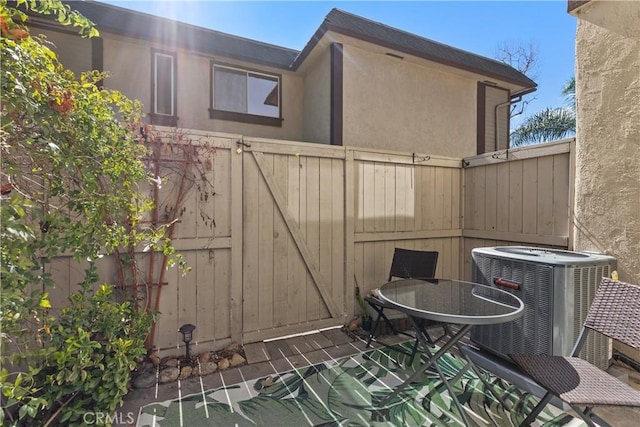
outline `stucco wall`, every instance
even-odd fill
[[[622,280],[640,283],[640,33],[633,37],[605,21],[578,19],[576,47],[577,144],[576,149],[575,224],[574,246],[576,250],[596,250],[610,253],[617,258],[619,275]],[[592,16],[640,17],[640,3],[630,2],[594,2],[589,8],[605,8]]]
[[[330,93],[331,81],[330,77],[331,65],[331,61],[329,49],[325,49],[323,55],[316,59],[315,63],[309,66],[309,72],[304,78],[304,96],[303,119],[304,123],[303,140],[313,142],[330,144],[330,112],[331,106]]]
[[[463,157],[476,154],[476,107],[476,81],[441,71],[437,67],[431,68],[389,56],[382,53],[372,52],[350,45],[344,44],[344,144],[377,149],[393,149],[453,157]]]
[[[288,140],[301,140],[303,124],[302,115],[303,87],[302,78],[292,73],[267,67],[259,69],[259,71],[281,75],[282,89],[282,114],[284,119],[281,127],[250,124],[232,121],[209,119],[211,85],[210,80],[210,69],[211,59],[228,64],[232,64],[252,70],[258,70],[256,65],[243,63],[223,58],[213,58],[177,50],[177,114],[179,118],[178,127]],[[119,90],[131,98],[138,99],[145,105],[145,111],[148,112],[151,99],[151,49],[155,48],[172,52],[159,46],[108,34],[104,37],[104,68],[111,75],[105,82],[106,87]]]
[[[84,71],[91,70],[92,66],[91,62],[92,40],[78,37],[72,34],[54,31],[37,27],[33,27],[32,31],[34,35],[39,34],[45,35],[47,40],[55,45],[50,46],[58,55],[60,61],[67,68],[71,70],[77,75]]]
[[[143,104],[145,113],[150,111],[151,93],[151,48],[177,53],[178,127],[239,134],[259,137],[290,140],[301,140],[303,136],[303,78],[293,73],[268,67],[261,68],[259,71],[281,75],[282,89],[282,114],[284,119],[281,127],[266,126],[221,120],[213,120],[209,118],[210,95],[211,91],[210,76],[210,62],[213,58],[174,49],[167,49],[160,45],[119,36],[103,32],[103,69],[110,75],[104,82],[105,87],[123,92],[128,98],[140,100]],[[35,34],[44,34],[54,45],[53,50],[57,53],[62,64],[78,74],[92,69],[92,41],[72,34],[36,27]],[[214,58],[219,61],[253,70],[258,69],[256,65],[234,61],[224,58]]]
[[[580,250],[598,250],[610,253],[617,258],[620,280],[640,284],[640,34],[637,29],[640,18],[640,2],[592,2],[577,12],[578,21],[576,47],[577,144],[576,150],[575,249]],[[640,362],[640,352],[616,341],[613,347]]]
[[[103,66],[105,71],[110,75],[104,82],[105,88],[118,90],[125,94],[128,98],[140,100],[143,103],[145,111],[148,112],[151,99],[151,58],[150,47],[120,38],[115,39],[111,38],[105,38],[103,45]]]

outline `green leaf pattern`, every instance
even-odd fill
[[[380,349],[271,376],[272,386],[263,386],[264,378],[253,380],[253,384],[236,384],[183,398],[142,406],[138,419],[138,427],[191,426],[201,425],[274,426],[433,426],[446,427],[462,423],[457,409],[435,369],[431,367],[414,383],[383,406],[379,403],[420,367],[422,362],[417,356],[411,365],[408,356],[398,350],[413,343],[405,343],[394,347]],[[514,426],[520,423],[535,404],[538,399],[500,379],[493,377],[488,378],[493,389],[509,406],[509,410],[504,408],[476,375],[470,369],[452,387],[459,401],[473,413],[472,420],[478,425]],[[564,412],[547,408],[537,418],[537,425],[547,427],[575,425],[577,420]],[[465,365],[463,360],[451,354],[447,354],[438,361],[438,366],[446,377],[452,377]]]

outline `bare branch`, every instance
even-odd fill
[[[527,44],[520,43],[516,43],[512,41],[503,41],[497,45],[494,56],[498,60],[511,66],[526,75],[533,80],[539,78],[539,49],[537,43],[532,41]]]

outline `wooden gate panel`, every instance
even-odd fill
[[[298,221],[302,239],[306,244],[308,248],[307,262],[315,266],[319,266],[319,259],[320,255],[319,250],[320,228],[320,214],[319,209],[320,205],[319,196],[320,181],[319,176],[319,158],[310,157],[306,157],[306,203],[305,216]],[[306,283],[307,293],[306,309],[307,315],[307,320],[316,320],[320,318],[324,307],[320,307],[321,303],[321,299],[314,287],[314,282],[313,278],[307,277]],[[317,275],[321,275],[320,270]]]
[[[287,230],[285,234],[287,239],[287,250],[286,254],[287,266],[287,299],[286,324],[294,324],[305,321],[306,317],[306,293],[307,289],[306,282],[308,274],[304,265],[304,262],[293,238]],[[300,156],[286,156],[287,186],[287,209],[295,220],[300,224],[300,219],[306,211],[303,207],[306,203],[305,193],[301,191],[301,182],[306,182],[306,170],[302,166]]]
[[[244,297],[243,327],[245,340],[312,328],[342,323],[344,318],[344,161],[331,156],[306,155],[298,152],[289,152],[281,146],[260,141],[258,146],[251,140],[252,148],[245,152],[244,171],[245,252],[243,293]],[[249,235],[259,235],[258,243],[252,245]],[[323,153],[315,148],[314,154]]]
[[[345,263],[346,259],[345,246],[346,223],[345,206],[345,166],[343,160],[332,159],[328,159],[327,162],[330,169],[330,177],[324,185],[325,191],[325,199],[331,203],[327,216],[330,220],[330,225],[327,231],[331,233],[332,241],[331,245],[325,248],[321,248],[321,254],[328,254],[331,258],[331,266],[327,274],[332,285],[331,293],[336,304],[340,308],[344,309],[346,303],[345,296]],[[325,182],[322,178],[320,182]]]
[[[258,175],[258,227],[258,283],[258,316],[257,320],[259,329],[273,327],[274,285],[274,237],[273,233],[275,210],[276,208],[268,186],[262,176]],[[271,157],[270,162],[268,166],[272,172],[273,165]]]
[[[263,213],[259,212],[259,195],[261,182],[258,169],[251,162],[251,156],[243,155],[243,217],[243,235],[244,241],[243,246],[244,250],[243,257],[243,280],[242,315],[243,331],[251,331],[260,329],[259,317],[259,287],[260,283],[259,264],[260,245],[258,243],[259,229],[259,216]]]
[[[289,273],[288,249],[289,239],[287,228],[281,215],[279,215],[276,208],[274,208],[273,221],[273,254],[277,255],[281,254],[284,256],[274,256],[273,261],[273,323],[275,327],[281,327],[287,325],[287,312],[289,304],[289,286],[287,278]],[[283,188],[288,188],[288,156],[274,156],[273,161],[273,172],[274,180]],[[283,195],[286,200],[288,205],[288,192],[284,191]]]
[[[176,268],[167,271],[166,276],[168,283],[175,284],[177,312],[176,324],[173,333],[179,344],[181,341],[181,335],[177,332],[180,326],[186,324],[194,324],[199,328],[196,335],[194,332],[194,338],[198,341],[202,340],[205,336],[212,333],[212,324],[207,324],[197,315],[201,312],[201,307],[209,305],[212,293],[211,278],[212,262],[198,258],[197,251],[190,251],[183,252],[184,259],[191,268],[191,271],[182,277]]]

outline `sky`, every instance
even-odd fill
[[[562,89],[574,73],[576,18],[567,14],[567,0],[503,1],[271,1],[216,1],[210,0],[188,1],[155,0],[144,1],[100,0],[101,2],[173,19],[214,30],[301,51],[332,8],[337,8],[383,24],[461,49],[494,59],[500,45],[534,47],[538,53],[537,68],[531,77],[538,83],[538,90],[526,98],[530,100],[523,115],[516,117],[512,123],[512,129],[528,115],[549,107],[560,107],[565,105]]]

